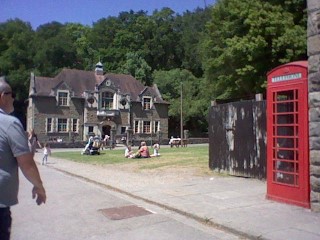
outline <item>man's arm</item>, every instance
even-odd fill
[[[38,205],[39,205],[46,202],[46,195],[45,190],[42,183],[38,169],[34,161],[31,153],[27,153],[16,157],[19,166],[22,172],[27,179],[29,181],[33,184],[32,197],[35,198],[36,196],[36,201]]]

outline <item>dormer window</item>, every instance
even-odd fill
[[[61,106],[68,106],[69,104],[69,100],[68,102],[69,96],[69,92],[67,91],[58,91],[58,105]]]
[[[143,97],[142,101],[142,105],[144,110],[148,110],[151,109],[152,104],[152,100],[151,97]]]
[[[101,107],[102,109],[106,109],[108,110],[113,109],[113,96],[114,94],[110,92],[102,92],[101,95]]]

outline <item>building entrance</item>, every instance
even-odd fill
[[[105,135],[111,136],[111,126],[109,125],[104,125],[102,128],[102,139],[104,139]]]

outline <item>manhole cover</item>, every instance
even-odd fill
[[[98,210],[102,212],[102,214],[111,220],[120,220],[135,217],[152,214],[150,212],[143,208],[135,205],[128,205],[130,206],[126,206],[115,208],[110,208]]]

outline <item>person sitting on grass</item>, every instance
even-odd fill
[[[140,145],[140,147],[136,154],[135,154],[130,158],[150,158],[150,155],[148,147],[146,144],[146,142],[142,141]]]
[[[151,157],[155,157],[160,156],[159,151],[160,147],[159,143],[155,142],[155,144],[153,146],[154,151],[152,155],[151,156]]]
[[[133,154],[133,152],[131,148],[131,145],[128,145],[125,150],[125,158],[132,158]]]

